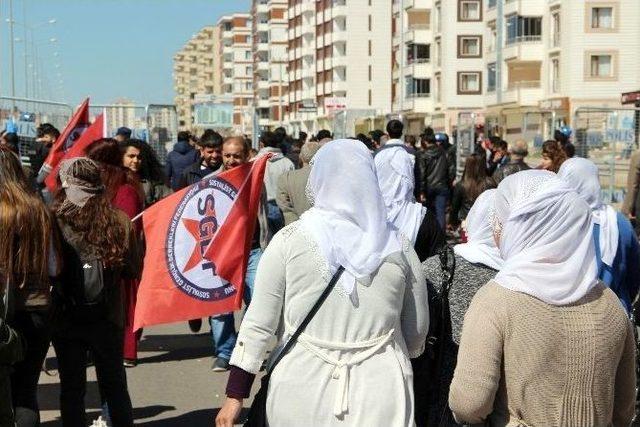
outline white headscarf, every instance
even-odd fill
[[[551,172],[539,170],[529,170],[506,177],[498,186],[495,203],[494,231],[499,239],[498,245],[505,264],[494,280],[503,287],[528,294],[552,305],[566,305],[577,301],[586,295],[597,283],[597,270],[593,237],[593,221],[589,207],[568,184]]]
[[[592,210],[595,223],[600,225],[599,240],[599,244],[602,260],[607,266],[612,266],[618,248],[619,234],[617,219],[617,214],[614,208],[609,205],[603,204],[601,194],[601,190],[598,167],[591,161],[583,158],[570,158],[563,163],[558,172],[558,176],[566,181],[578,192],[579,196],[587,202]]]
[[[301,216],[301,224],[311,235],[317,243],[332,272],[341,265],[345,268],[340,283],[349,295],[353,292],[356,278],[366,277],[376,271],[386,257],[390,254],[401,250],[401,244],[396,232],[387,221],[385,207],[378,184],[373,159],[366,147],[358,141],[342,139],[329,142],[320,149],[314,157],[307,187],[309,194],[313,199],[313,207]]]
[[[467,215],[466,222],[468,241],[466,244],[459,244],[454,247],[454,252],[472,263],[479,263],[499,271],[502,267],[504,262],[496,245],[493,232],[492,221],[495,209],[495,201],[496,189],[491,189],[485,191],[478,197]]]
[[[407,152],[404,147],[391,147],[381,150],[374,159],[379,185],[386,208],[387,218],[396,228],[415,244],[418,232],[426,213],[426,208],[415,201],[414,193],[415,179],[414,170],[415,158]]]

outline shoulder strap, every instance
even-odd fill
[[[439,254],[440,261],[441,265],[442,275],[442,287],[441,292],[443,297],[448,298],[449,291],[453,284],[455,270],[456,264],[455,258],[455,254],[451,246],[445,245],[441,250]]]
[[[274,360],[268,372],[269,375],[275,367],[293,346],[299,337],[313,318],[328,296],[341,276],[344,270],[344,266],[340,266],[333,276],[325,289],[309,312]]]

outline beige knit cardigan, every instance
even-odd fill
[[[518,425],[548,427],[557,426],[629,426],[634,413],[635,389],[635,347],[631,324],[617,297],[611,290],[600,284],[576,304],[565,306],[552,306],[525,294],[508,290],[491,281],[477,292],[465,317],[457,365],[449,396],[450,407],[459,422],[497,426]]]

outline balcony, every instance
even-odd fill
[[[415,9],[432,9],[434,1],[432,0],[404,0],[404,7],[406,10]]]
[[[260,43],[256,43],[255,46],[256,52],[267,52],[269,49],[269,44],[265,42],[258,42]]]
[[[347,41],[347,35],[346,31],[337,30],[332,33],[331,37],[334,44],[339,44],[348,42]]]
[[[347,90],[347,84],[346,80],[336,80],[332,82],[331,87],[332,90],[334,94],[337,92],[346,92]]]
[[[421,93],[423,94],[408,94],[405,98],[403,102],[402,107],[403,111],[410,111],[420,113],[424,113],[433,111],[433,99],[430,94]]]
[[[315,2],[309,1],[302,1],[301,8],[301,14],[306,15],[310,14],[315,15],[316,13],[316,9]]]
[[[505,41],[505,47],[503,50],[503,57],[505,61],[513,60],[528,61],[543,61],[545,54],[544,47],[541,36],[522,36],[514,39]]]
[[[433,68],[431,62],[429,58],[424,58],[422,59],[418,59],[411,62],[404,68],[404,72],[405,76],[412,76],[415,78],[430,78],[433,73]]]
[[[408,43],[427,44],[431,42],[433,38],[433,34],[431,30],[431,26],[428,24],[423,24],[419,25],[412,25],[409,30],[405,32],[404,37],[404,42]]]
[[[342,4],[336,3],[332,8],[333,18],[341,17],[345,17],[346,19],[347,13],[347,9],[346,4]]]
[[[517,82],[510,82],[507,89],[503,94],[503,103],[515,103],[524,106],[537,106],[540,100],[543,99],[543,92],[541,88],[541,81],[519,81]]]
[[[270,88],[269,81],[267,80],[259,79],[257,85],[258,90],[267,90]]]
[[[543,16],[545,13],[545,9],[547,6],[546,2],[542,1],[520,0],[507,0],[504,5],[504,9],[503,11],[505,16],[512,14],[517,14],[523,16]],[[497,10],[494,7],[493,10]]]
[[[333,67],[335,68],[342,67],[346,67],[347,65],[347,56],[345,55],[341,55],[339,56],[337,55],[332,58],[331,62]]]

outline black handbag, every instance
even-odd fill
[[[267,427],[266,407],[268,388],[271,375],[276,366],[294,345],[298,338],[315,315],[330,293],[344,271],[344,267],[340,266],[330,281],[325,289],[309,312],[293,334],[273,361],[270,367],[261,380],[261,386],[254,398],[253,402],[249,411],[247,420],[244,424],[244,427]]]

